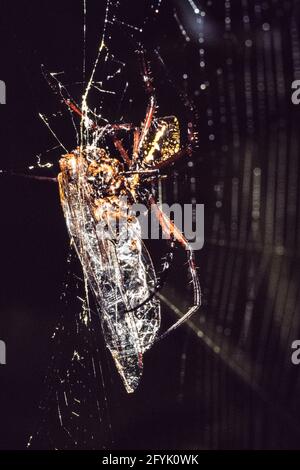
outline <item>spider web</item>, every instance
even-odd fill
[[[45,394],[39,406],[40,414],[40,419],[28,443],[28,447],[43,449],[66,449],[79,448],[100,449],[112,444],[112,433],[108,399],[109,384],[104,382],[103,364],[108,364],[106,349],[103,344],[97,315],[93,315],[84,296],[84,289],[81,270],[76,255],[72,250],[68,258],[68,268],[67,277],[61,297],[62,311],[61,319],[56,328],[51,340],[52,356],[44,384]]]

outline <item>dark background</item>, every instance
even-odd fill
[[[96,323],[91,331],[81,326],[80,334],[76,333],[78,317],[74,285],[68,290],[68,306],[59,300],[70,266],[65,262],[70,249],[56,185],[17,178],[1,177],[1,243],[0,338],[7,343],[7,366],[0,366],[0,449],[24,449],[31,434],[33,448],[40,448],[221,449],[299,448],[299,369],[291,363],[291,342],[299,338],[299,109],[291,103],[291,82],[300,78],[299,1],[264,1],[230,0],[194,1],[200,12],[195,13],[189,1],[163,0],[158,15],[154,10],[160,2],[121,0],[117,17],[127,23],[140,26],[146,21],[143,34],[130,36],[131,28],[109,25],[109,47],[127,66],[125,74],[130,86],[122,109],[127,118],[137,122],[143,118],[147,104],[134,52],[138,41],[142,40],[151,64],[160,107],[159,115],[176,113],[181,121],[183,142],[187,139],[188,122],[199,132],[199,144],[188,166],[187,160],[178,164],[164,185],[165,201],[205,203],[205,247],[197,255],[204,305],[192,320],[146,354],[143,381],[134,396],[127,396],[104,347]],[[0,77],[7,84],[7,105],[0,107],[1,168],[21,170],[34,163],[36,155],[54,146],[55,142],[38,117],[40,111],[52,117],[55,130],[68,148],[76,145],[67,112],[53,118],[62,108],[42,76],[40,66],[43,62],[50,71],[65,71],[64,81],[78,100],[82,90],[72,84],[82,79],[82,1],[54,1],[8,2],[1,0]],[[163,307],[163,321],[166,325],[177,318],[171,304],[184,310],[192,294],[187,286],[184,259],[179,252],[164,293],[170,304]],[[87,1],[87,62],[89,71],[96,53],[103,25],[105,1]],[[59,422],[56,394],[64,391],[59,379],[71,371],[66,387],[81,394],[83,406],[78,421],[70,418],[72,408],[63,411],[72,439]],[[75,347],[81,349],[86,366],[76,371],[70,359]],[[117,120],[117,100],[102,103],[110,120]],[[102,363],[103,381],[91,373],[91,356]],[[46,155],[45,160],[58,161],[60,149]],[[122,77],[114,83],[119,101],[123,83]],[[59,330],[55,341],[50,340],[56,326]],[[157,58],[156,49],[164,60],[165,69]]]

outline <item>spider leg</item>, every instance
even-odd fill
[[[57,183],[57,178],[53,177],[49,177],[33,175],[19,172],[16,172],[8,170],[0,170],[0,174],[13,177],[19,177],[36,180],[39,181],[43,181],[48,182]]]
[[[83,114],[79,108],[69,99],[64,99],[64,103],[75,113],[82,118],[83,116]]]
[[[128,131],[132,130],[133,126],[132,124],[121,123],[119,124],[112,124],[111,127],[113,130],[124,130]]]
[[[144,142],[149,130],[152,123],[156,107],[156,100],[154,94],[150,97],[150,102],[148,106],[145,120],[143,125],[141,134],[139,140],[138,147],[138,151],[140,150]]]
[[[188,319],[200,308],[201,304],[201,290],[196,268],[194,257],[194,253],[188,241],[180,231],[175,225],[157,205],[155,200],[152,195],[149,200],[149,201],[155,212],[155,214],[158,219],[164,233],[168,236],[172,236],[181,246],[187,250],[188,263],[190,272],[191,274],[194,292],[194,299],[193,306],[191,306],[185,315],[181,318],[165,332],[159,337],[158,337],[156,341],[160,341],[176,329]]]
[[[172,237],[178,242],[180,243],[183,248],[187,249],[188,245],[188,242],[184,236],[178,228],[175,225],[158,206],[153,196],[150,196],[149,201],[154,212],[160,224],[163,231],[168,238]]]
[[[81,110],[72,100],[68,98],[69,99],[63,99],[63,101],[71,111],[78,115],[81,119],[84,118],[83,112]],[[133,128],[132,124],[114,124],[110,126],[113,130],[124,130],[129,131]],[[94,121],[89,118],[91,123],[91,127],[94,131],[101,128],[101,126],[97,125]]]
[[[119,152],[125,164],[126,163],[130,168],[131,163],[131,159],[129,157],[127,152],[123,146],[122,142],[118,139],[115,137],[114,136],[113,140],[116,148]]]
[[[140,138],[140,133],[139,129],[136,128],[134,131],[134,136],[133,153],[133,159],[136,160],[138,156],[138,150]]]
[[[126,171],[119,174],[129,177],[133,175],[139,175],[139,176],[147,178],[152,177],[160,177],[160,175],[159,170],[155,169],[154,170],[150,169],[152,170],[134,170]]]
[[[192,307],[190,307],[186,314],[182,317],[173,325],[156,340],[159,341],[163,339],[176,329],[186,321],[200,308],[201,304],[201,289],[196,269],[194,258],[194,254],[190,246],[188,252],[188,260],[189,268],[191,273],[193,286],[194,290],[194,303]]]
[[[149,67],[145,60],[144,51],[138,51],[141,55],[141,69],[145,85],[146,91],[149,97],[149,103],[147,109],[146,116],[142,127],[142,131],[139,137],[137,148],[139,152],[144,142],[149,130],[152,123],[156,108],[156,103],[155,90],[153,86],[153,80],[150,75]]]
[[[174,163],[179,160],[186,155],[191,156],[192,152],[192,150],[190,146],[186,146],[186,147],[172,155],[172,156],[160,162],[153,166],[153,169],[159,169],[159,170],[168,166]]]

